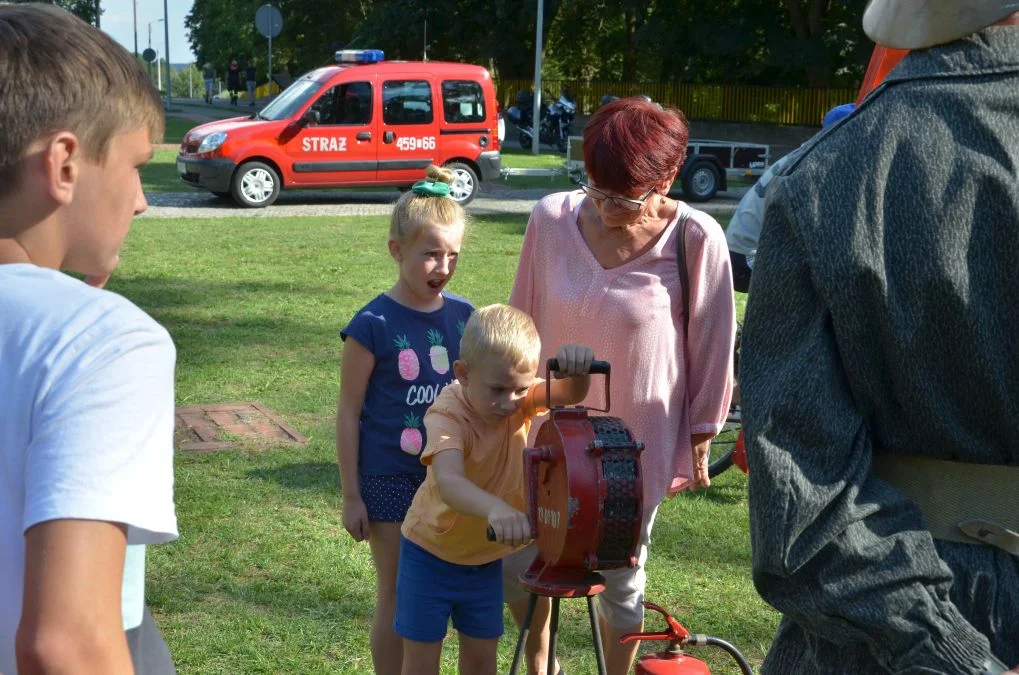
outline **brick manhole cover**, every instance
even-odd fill
[[[182,450],[203,452],[234,447],[235,443],[221,438],[221,431],[244,438],[305,444],[308,439],[281,420],[277,414],[256,402],[241,402],[179,408],[175,412],[174,446]]]

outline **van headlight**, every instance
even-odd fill
[[[226,132],[214,132],[203,139],[196,153],[204,153],[213,151],[219,148],[224,143],[227,138]]]

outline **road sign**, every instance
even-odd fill
[[[143,51],[142,55],[144,60],[150,63],[154,61],[157,55],[156,51],[151,48],[148,48]]]
[[[280,34],[283,26],[283,19],[281,14],[277,8],[270,4],[265,4],[258,8],[255,15],[255,19],[256,27],[260,34],[268,38],[275,38]]]
[[[281,33],[283,25],[283,19],[281,14],[277,8],[270,4],[266,4],[259,7],[256,11],[255,19],[256,27],[260,34],[268,38],[268,62],[269,98],[272,99],[272,84],[273,80],[272,59],[272,39]]]

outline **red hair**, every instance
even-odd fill
[[[665,109],[641,97],[630,97],[616,100],[601,107],[584,127],[583,136],[584,163],[587,172],[597,186],[624,195],[631,195],[648,190],[666,178],[672,169],[678,169],[684,161],[689,137],[688,122],[679,110],[671,108]]]

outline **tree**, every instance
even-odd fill
[[[195,64],[188,64],[178,69],[171,68],[172,96],[176,98],[189,98],[196,97],[201,98],[204,92],[204,82],[201,71]]]
[[[42,2],[60,7],[74,14],[83,20],[93,25],[99,25],[99,20],[98,18],[102,11],[98,0],[12,0],[16,3],[33,2]]]
[[[293,75],[332,62],[336,44],[350,40],[358,23],[365,19],[365,13],[371,6],[367,0],[362,3],[336,3],[331,0],[279,0],[275,3],[283,16],[283,31],[273,42],[273,70],[278,73],[286,66]],[[232,59],[238,60],[242,67],[249,58],[253,60],[262,82],[268,66],[268,40],[255,29],[255,13],[265,0],[196,0],[185,20],[185,25],[189,32],[189,42],[200,63],[212,62],[220,73],[224,73]]]
[[[785,63],[795,62],[797,67],[803,69],[808,87],[830,87],[833,83],[836,68],[848,60],[859,59],[871,50],[871,44],[863,36],[860,21],[866,4],[865,0],[843,0],[839,2],[828,0],[783,0],[793,41],[785,41],[782,49],[775,52],[785,57]]]
[[[544,74],[549,78],[797,86],[855,86],[862,76],[872,45],[863,34],[860,22],[866,0],[574,0],[544,0],[543,51]],[[284,19],[283,33],[273,41],[273,64],[288,64],[293,75],[332,62],[332,53],[339,47],[384,49],[389,59],[422,59],[427,21],[428,58],[475,63],[486,66],[500,79],[527,79],[533,75],[536,7],[532,0],[452,0],[440,7],[429,0],[367,0],[338,4],[331,0],[276,0]],[[265,0],[196,0],[186,21],[192,46],[200,61],[213,61],[222,73],[231,59],[253,56],[261,75],[265,70],[267,41],[254,28],[254,12]]]
[[[428,22],[428,58],[432,60],[449,60],[479,64],[490,68],[495,76],[510,79],[525,78],[533,75],[536,8],[535,2],[515,0],[456,0],[439,8],[426,0],[375,0],[370,13],[357,30],[351,47],[384,49],[388,58],[421,59],[424,46],[424,22]],[[562,0],[544,0],[543,43],[548,44],[551,27],[562,4]]]

